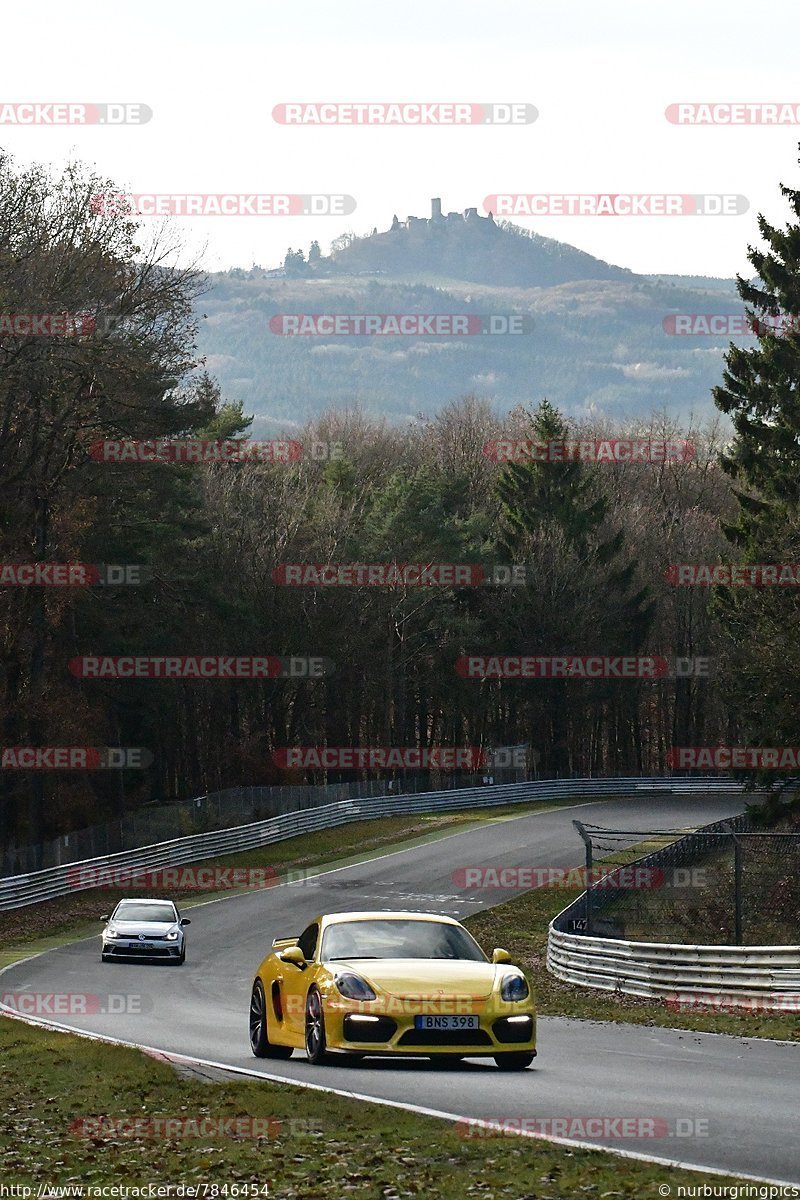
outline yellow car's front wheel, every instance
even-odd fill
[[[308,1059],[312,1064],[320,1064],[325,1062],[328,1056],[324,1016],[320,994],[315,986],[309,990],[306,1002],[305,1019],[305,1046]]]
[[[494,1056],[496,1065],[502,1070],[521,1070],[530,1066],[534,1058],[534,1054],[530,1053],[512,1052],[505,1052]]]

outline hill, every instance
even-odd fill
[[[345,273],[380,272],[399,278],[417,278],[421,274],[436,274],[455,279],[499,286],[541,287],[582,280],[631,278],[632,272],[609,264],[575,248],[503,221],[496,223],[492,216],[481,217],[475,208],[442,214],[439,200],[433,200],[431,218],[408,217],[403,223],[395,216],[388,231],[354,239],[332,255],[332,267]]]
[[[709,389],[720,380],[727,336],[674,336],[664,318],[675,313],[741,313],[733,281],[674,276],[640,276],[561,243],[478,216],[475,210],[439,216],[393,221],[390,230],[357,239],[347,234],[334,241],[330,256],[292,252],[279,270],[237,269],[213,275],[203,306],[199,345],[228,398],[241,401],[258,417],[253,432],[267,433],[295,426],[332,406],[359,406],[394,422],[412,421],[421,411],[431,417],[446,401],[471,393],[488,398],[500,412],[547,397],[566,412],[635,418],[661,408],[679,417],[713,411]],[[517,336],[377,336],[313,332],[312,336],[284,336],[282,314],[463,314],[479,325],[492,315],[525,317],[530,332]]]

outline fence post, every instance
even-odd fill
[[[586,896],[585,908],[586,912],[586,936],[591,936],[593,932],[592,891],[591,887],[593,874],[593,854],[591,838],[587,833],[584,824],[577,820],[572,820],[574,825],[585,844]]]
[[[734,939],[737,946],[742,946],[742,845],[740,840],[729,823],[724,821],[723,826],[729,833],[733,840],[734,846]]]

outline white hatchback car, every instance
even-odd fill
[[[107,962],[115,958],[144,958],[165,960],[180,966],[185,960],[185,940],[184,927],[191,923],[187,917],[182,919],[173,901],[152,899],[124,899],[119,901],[110,917],[104,916],[100,919],[106,923],[102,933],[101,962]]]

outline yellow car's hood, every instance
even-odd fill
[[[339,960],[326,964],[332,972],[344,970],[352,971],[392,996],[409,999],[445,996],[449,997],[460,996],[483,1000],[491,994],[495,978],[495,965],[487,962],[460,960],[426,959],[355,959]]]

